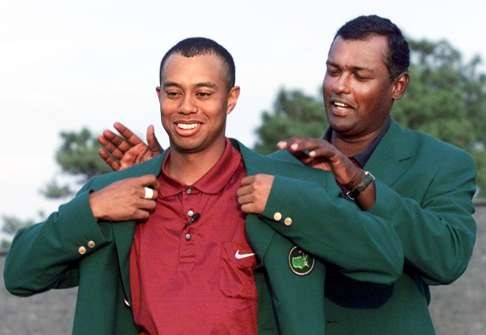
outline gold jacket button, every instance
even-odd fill
[[[273,215],[273,219],[276,221],[280,221],[282,218],[282,214],[279,212],[275,212]]]
[[[87,244],[88,248],[92,249],[93,248],[96,246],[96,243],[92,240],[88,241]]]
[[[284,224],[287,226],[288,226],[292,225],[293,221],[290,217],[286,217],[284,220]]]
[[[81,255],[84,255],[87,251],[86,247],[82,246],[81,245],[78,249],[78,253]]]

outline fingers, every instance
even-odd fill
[[[147,129],[146,137],[149,150],[153,153],[159,153],[163,150],[155,135],[154,125],[150,125]]]
[[[335,155],[336,151],[335,147],[327,141],[323,139],[307,138],[295,137],[278,142],[277,147],[282,150],[287,150],[295,156],[306,164],[308,164],[317,158],[323,159],[321,158],[331,159]]]
[[[155,210],[156,206],[156,202],[157,201],[153,200],[157,198],[155,196],[152,200],[148,199],[140,199],[140,200],[137,204],[138,208],[144,210],[151,211]]]
[[[133,132],[128,128],[121,123],[119,122],[115,122],[113,126],[128,143],[127,144],[131,147],[136,144],[143,143],[142,139],[139,137]]]
[[[98,137],[98,141],[104,150],[112,156],[118,159],[122,158],[124,154],[129,148],[129,144],[120,137],[109,130],[104,130],[102,134]]]
[[[104,148],[100,148],[98,152],[99,156],[109,165],[111,169],[115,171],[120,169],[121,167],[119,160],[114,159]]]
[[[256,174],[258,175],[245,177],[240,181],[240,186],[237,191],[237,199],[242,211],[246,213],[255,213],[259,214],[263,212],[265,208],[272,187],[274,176],[262,174]]]
[[[149,151],[148,147],[143,143],[139,143],[127,151],[120,160],[121,169],[130,167],[143,162],[151,158],[151,156],[148,151]]]
[[[242,178],[240,182],[240,188],[244,186],[251,185],[255,180],[255,176],[246,176]]]

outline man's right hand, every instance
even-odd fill
[[[116,134],[110,130],[104,130],[102,134],[97,138],[101,146],[99,152],[99,156],[114,170],[123,169],[145,161],[158,155],[162,152],[162,148],[155,136],[153,125],[148,127],[146,136],[148,144],[144,143],[142,139],[136,135],[128,128],[121,123],[115,122],[114,127],[118,132],[120,134]]]
[[[89,197],[89,201],[91,209],[95,218],[110,221],[141,220],[147,219],[156,206],[156,201],[158,194],[159,184],[155,175],[145,175],[144,176],[126,179],[114,183],[98,191],[91,193]],[[153,188],[153,195],[151,199],[145,199],[145,187]]]

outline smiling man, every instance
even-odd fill
[[[293,178],[268,174],[259,175],[258,183],[245,179],[237,192],[244,211],[269,217],[279,207],[291,220],[263,220],[266,225],[327,264],[325,307],[327,322],[327,334],[395,334],[435,334],[428,308],[430,298],[429,285],[449,284],[464,272],[471,256],[475,240],[476,226],[473,217],[472,197],[475,191],[475,171],[473,161],[463,150],[411,130],[401,128],[390,116],[392,105],[405,94],[408,85],[409,47],[399,28],[388,19],[373,15],[354,18],[338,30],[329,51],[323,83],[323,97],[330,126],[323,139],[295,138],[281,141],[277,146],[286,150],[271,154],[282,162],[299,160],[313,168],[326,171],[321,187],[316,188]],[[152,131],[148,131],[148,147],[128,129],[120,124],[115,124],[122,137],[106,130],[100,140],[103,148],[100,154],[114,169],[124,167],[158,154],[159,149]],[[376,272],[371,275],[369,268],[377,269],[378,254],[384,256],[389,270],[394,268],[397,279],[392,285],[386,278],[378,279]],[[305,263],[307,258],[297,256],[292,259],[297,267]],[[399,250],[402,255],[399,260],[391,250]]]

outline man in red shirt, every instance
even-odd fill
[[[249,245],[244,233],[244,217],[237,200],[236,191],[246,173],[240,154],[225,137],[226,116],[233,110],[239,95],[239,87],[234,85],[234,65],[231,56],[224,48],[212,41],[200,38],[185,39],[168,51],[161,64],[161,85],[157,89],[163,126],[170,139],[171,147],[165,157],[161,172],[157,179],[159,187],[155,207],[145,223],[137,225],[130,254],[130,284],[134,319],[142,334],[257,334],[257,296],[253,271],[256,264],[255,255]],[[90,200],[95,218],[110,216],[112,192],[102,190],[92,194]]]

